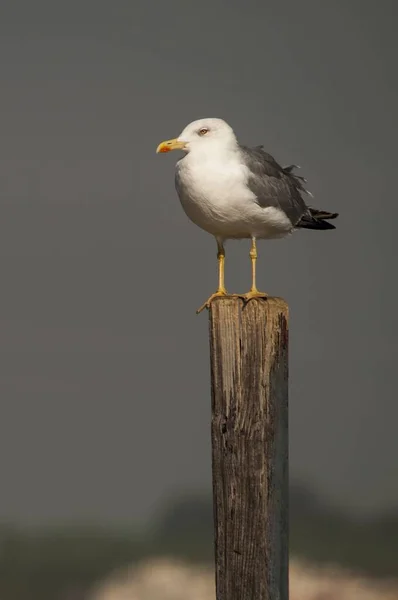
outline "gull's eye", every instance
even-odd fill
[[[207,134],[209,130],[208,128],[204,127],[200,129],[199,128],[198,134],[201,136],[203,136]]]

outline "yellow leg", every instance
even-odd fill
[[[223,293],[224,295],[227,293],[225,287],[225,250],[222,244],[218,244],[218,250],[217,257],[218,261],[219,279],[219,283],[217,291]]]
[[[258,257],[256,243],[256,238],[252,236],[252,243],[250,251],[250,256],[252,267],[252,285],[250,291],[242,296],[246,301],[250,300],[254,298],[267,298],[268,294],[261,292],[257,289],[256,280],[256,262]]]
[[[218,266],[219,282],[217,291],[211,295],[208,300],[196,311],[198,315],[204,308],[209,308],[211,303],[214,298],[227,295],[227,291],[225,287],[224,277],[225,257],[225,250],[222,241],[217,240],[218,251],[217,256],[218,262]]]

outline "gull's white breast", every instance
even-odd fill
[[[178,175],[176,179],[176,187],[183,208],[187,215],[197,226],[214,235],[225,238],[247,238],[253,235],[259,238],[274,238],[283,237],[289,234],[292,228],[291,222],[282,211],[274,207],[262,207],[257,203],[255,194],[247,187],[248,173],[247,167],[239,161],[239,155],[231,153],[227,160],[222,160],[214,156],[195,158],[193,153],[188,155],[178,163]]]

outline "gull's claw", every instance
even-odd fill
[[[204,310],[205,308],[209,308],[211,303],[215,298],[220,297],[224,297],[228,295],[226,290],[218,290],[218,291],[212,294],[208,299],[196,312],[198,314]]]
[[[255,290],[251,290],[245,294],[240,294],[237,296],[241,298],[246,302],[248,302],[253,299],[266,299],[268,296],[268,294],[264,292],[261,292],[256,289]]]

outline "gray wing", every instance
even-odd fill
[[[289,218],[293,226],[296,226],[303,217],[310,216],[310,211],[300,193],[308,193],[303,186],[304,179],[296,175],[292,172],[296,165],[283,167],[278,164],[273,157],[264,151],[261,146],[250,148],[244,146],[240,146],[242,157],[245,164],[248,167],[250,174],[248,181],[248,186],[255,195],[259,205],[263,207],[273,207],[281,209]]]

